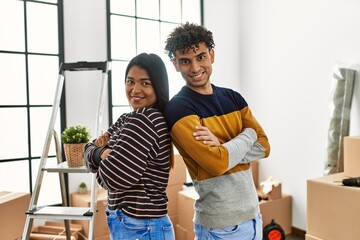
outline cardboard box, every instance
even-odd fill
[[[97,210],[99,210],[95,213],[94,222],[94,232],[93,236],[97,239],[97,237],[101,237],[110,234],[108,228],[105,211],[107,207],[107,191],[103,189],[99,189],[97,195]],[[71,206],[76,207],[90,207],[90,202],[91,196],[90,192],[84,194],[76,193],[71,193]],[[89,229],[89,225],[90,221],[86,220],[72,220],[72,223],[81,224],[83,228],[82,232],[86,237],[90,236],[88,235]]]
[[[282,194],[284,195],[280,198],[274,200],[260,201],[260,210],[262,215],[263,221],[263,229],[266,225],[271,223],[272,219],[283,228],[285,235],[291,234],[292,230],[292,198],[290,195]]]
[[[168,215],[170,216],[177,215],[178,213],[178,192],[182,190],[183,189],[183,185],[179,183],[177,184],[168,185],[166,191],[168,199]]]
[[[194,233],[190,233],[187,229],[183,228],[181,225],[177,224],[175,227],[174,232],[175,230],[175,235],[176,239],[183,240],[194,240]]]
[[[274,200],[279,199],[283,197],[282,190],[282,186],[280,182],[277,186],[272,186],[272,189],[269,193],[265,194],[262,187],[257,188],[258,195],[264,198],[268,198],[268,200]]]
[[[273,186],[272,190],[267,194],[270,200],[274,200],[282,198],[282,185],[280,182],[277,186]]]
[[[102,235],[104,236],[99,236],[94,238],[94,240],[110,240],[110,235]],[[82,239],[85,240],[91,240],[89,239]]]
[[[170,218],[170,219],[174,228],[175,228],[175,227],[178,223],[178,215],[173,215],[168,217]]]
[[[193,219],[194,217],[194,206],[195,200],[199,197],[194,188],[190,187],[183,190],[178,193],[179,198],[178,199],[178,224],[177,224],[175,229],[176,239],[187,240],[192,240],[195,238],[194,231]]]
[[[30,232],[30,240],[45,239],[51,240],[56,239],[66,239],[66,233],[65,231],[61,231],[57,232],[56,229],[46,228],[40,227],[42,228],[34,228],[34,230],[31,234]],[[79,238],[79,232],[77,232],[71,231],[70,236],[71,240],[78,240]]]
[[[321,239],[316,237],[309,234],[306,234],[305,236],[305,240],[323,240],[325,239]]]
[[[360,177],[360,136],[346,136],[348,137],[344,137],[343,141],[344,151],[343,149],[344,159],[344,172],[347,177]]]
[[[330,240],[349,239],[360,239],[360,230],[359,226],[360,218],[360,188],[343,186],[341,182],[347,176],[343,173],[336,173],[307,181],[307,234],[322,239]]]
[[[8,192],[0,192],[0,233],[1,239],[10,239],[8,240],[16,239],[21,237],[23,232],[26,219],[26,213],[29,207],[30,199],[30,193]]]
[[[67,237],[64,235],[65,236],[50,234],[35,233],[31,233],[29,239],[30,240],[67,240]],[[70,240],[76,240],[73,235],[72,237],[71,235]]]
[[[170,172],[169,182],[166,190],[168,199],[168,214],[173,224],[174,229],[176,225],[178,220],[178,192],[182,190],[183,189],[183,185],[186,180],[186,166],[181,156],[177,154],[177,155],[173,156],[175,157],[174,167]]]
[[[65,227],[64,222],[64,221],[59,222],[53,221],[46,221],[45,224],[45,226],[50,226],[63,228]],[[70,224],[70,229],[76,231],[81,231],[83,227],[81,226],[83,225],[79,224],[70,223],[69,226]]]
[[[174,167],[175,168],[171,169],[169,179],[168,186],[180,184],[183,185],[186,181],[186,166],[184,162],[182,157],[178,154],[175,154],[174,157]]]
[[[44,225],[41,225],[34,228],[32,230],[30,237],[31,240],[44,239],[66,239],[66,232],[64,224],[64,221],[60,222],[54,222],[46,221]],[[79,238],[79,233],[82,229],[82,225],[78,224],[69,224],[70,230],[70,234],[71,240],[78,240]]]

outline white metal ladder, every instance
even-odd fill
[[[22,240],[28,240],[32,229],[34,219],[41,219],[64,220],[66,232],[66,236],[68,240],[71,238],[70,233],[69,220],[89,220],[89,230],[88,239],[93,240],[94,224],[94,215],[97,210],[96,205],[96,194],[97,184],[95,174],[92,174],[91,197],[90,208],[76,207],[72,207],[68,206],[68,194],[65,187],[65,173],[89,173],[85,166],[77,167],[69,167],[67,163],[62,160],[61,145],[57,135],[54,129],[57,113],[60,106],[60,102],[65,79],[65,71],[83,71],[102,70],[102,75],[96,114],[95,131],[96,136],[100,136],[100,125],[102,118],[102,111],[105,93],[105,89],[109,70],[110,70],[110,62],[105,61],[103,62],[87,62],[65,63],[61,63],[59,74],[50,122],[48,128],[35,185],[29,205],[29,209],[26,213],[26,220],[22,236]],[[62,206],[37,206],[38,199],[40,192],[43,176],[45,171],[59,173],[62,201]],[[56,151],[56,155],[58,164],[53,167],[48,167],[46,163],[48,156],[50,146],[52,138],[54,139]]]

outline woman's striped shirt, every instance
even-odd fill
[[[94,146],[94,141],[86,145],[85,150],[85,158],[88,168],[93,172],[97,174],[97,182],[104,188],[108,190],[108,208],[111,210],[121,209],[124,213],[134,217],[144,218],[159,217],[164,216],[167,212],[167,200],[166,189],[169,176],[170,164],[171,140],[163,114],[154,108],[141,108],[133,112],[121,115],[117,121],[108,130],[110,137],[107,147],[112,149],[107,158],[99,162],[94,160],[94,152],[98,147]]]

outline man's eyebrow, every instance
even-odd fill
[[[196,56],[196,57],[205,55],[208,54],[204,51],[205,52],[202,52],[197,55]]]
[[[195,56],[196,59],[197,57],[206,55],[207,54],[205,51],[200,53],[196,55]],[[184,60],[191,60],[189,58],[181,57],[179,57],[179,60],[183,61]]]
[[[182,61],[187,60],[189,60],[189,58],[182,57],[181,56],[178,60]]]

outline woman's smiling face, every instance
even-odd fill
[[[131,107],[135,110],[139,108],[152,106],[156,103],[157,99],[156,94],[153,87],[148,74],[146,70],[141,68],[134,64],[130,69],[127,75],[125,82],[126,87],[125,88],[127,98],[129,103]]]

